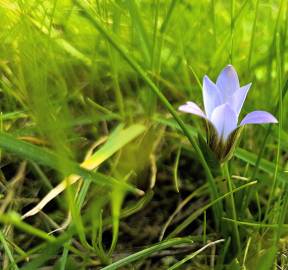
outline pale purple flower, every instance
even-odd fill
[[[218,137],[221,141],[225,142],[233,132],[239,127],[249,124],[277,123],[277,119],[271,114],[265,111],[254,111],[247,114],[238,125],[238,119],[244,102],[252,83],[250,83],[244,86],[240,87],[238,76],[236,71],[232,65],[229,65],[223,69],[217,79],[216,84],[211,81],[208,76],[204,76],[203,81],[203,99],[205,111],[201,110],[199,106],[193,102],[190,101],[179,107],[179,110],[185,112],[197,115],[209,121],[217,131]]]

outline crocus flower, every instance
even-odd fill
[[[240,87],[238,76],[236,71],[232,65],[229,65],[223,69],[217,79],[216,84],[211,81],[208,76],[205,75],[203,79],[203,93],[204,111],[195,103],[190,101],[179,107],[179,110],[199,116],[206,120],[208,124],[208,143],[210,147],[220,160],[226,159],[242,127],[247,124],[277,123],[277,119],[272,115],[265,111],[254,111],[246,115],[238,125],[239,115],[248,92],[252,84],[250,83],[244,86]]]

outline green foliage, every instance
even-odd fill
[[[288,266],[287,255],[287,154],[288,138],[286,118],[288,81],[287,70],[288,3],[284,0],[202,0],[198,1],[160,0],[60,0],[18,0],[1,0],[0,5],[0,161],[0,269],[7,269],[110,269],[246,269],[284,269]],[[243,83],[254,82],[240,117],[255,109],[266,110],[276,115],[279,121],[279,125],[246,127],[241,132],[241,142],[235,139],[240,133],[236,132],[227,146],[204,139],[206,130],[201,120],[177,112],[178,106],[189,100],[201,103],[201,79],[206,73],[214,80],[219,71],[230,62],[235,66]],[[225,153],[220,158],[227,163],[221,165],[211,150],[211,145],[215,153]]]

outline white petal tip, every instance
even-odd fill
[[[240,125],[253,124],[269,124],[278,123],[278,120],[271,114],[265,111],[255,111],[246,115],[242,121],[241,121]]]
[[[205,113],[201,110],[199,106],[193,102],[189,101],[187,103],[178,107],[178,110],[182,112],[193,114],[199,116],[203,118],[207,118],[206,117]]]

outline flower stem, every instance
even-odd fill
[[[235,203],[233,194],[232,192],[230,196],[230,200],[228,199],[227,207],[229,212],[228,213],[232,218],[232,219],[236,221],[233,223],[234,237],[236,241],[238,253],[241,249],[240,235],[239,233],[237,221],[237,217]],[[228,162],[224,162],[222,166],[222,172],[227,182],[227,186],[229,194],[233,189],[232,184],[232,182],[230,176],[228,165]]]

